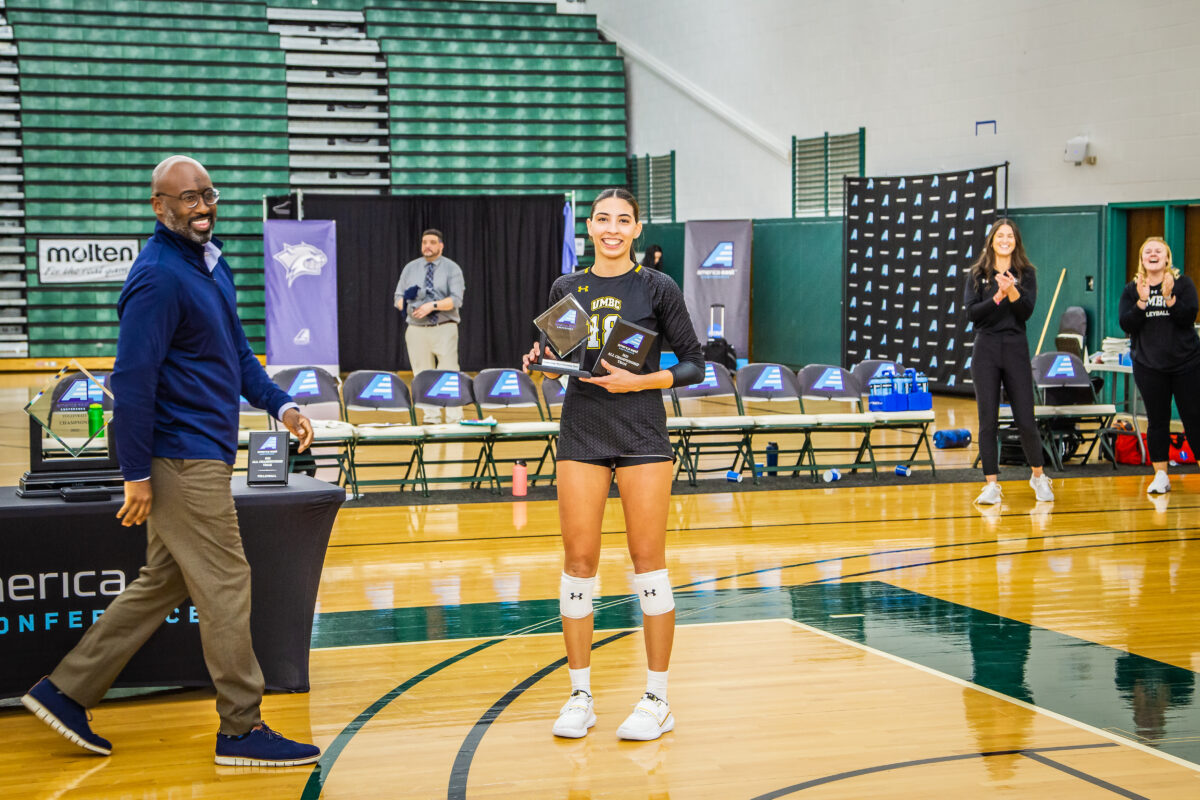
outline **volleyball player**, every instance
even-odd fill
[[[1194,327],[1200,304],[1194,283],[1172,266],[1171,249],[1161,237],[1150,237],[1141,245],[1136,278],[1125,287],[1119,302],[1119,325],[1130,335],[1134,379],[1146,405],[1148,421],[1147,442],[1155,476],[1147,490],[1151,494],[1164,494],[1172,489],[1168,473],[1172,397],[1176,403],[1185,431],[1200,442],[1200,340]]]
[[[602,518],[614,472],[621,497],[636,589],[644,620],[644,637],[648,668],[646,690],[616,734],[622,739],[653,740],[675,727],[667,696],[667,679],[674,632],[674,603],[665,558],[666,521],[674,466],[661,390],[703,379],[702,351],[680,289],[666,274],[637,265],[631,258],[631,246],[642,231],[636,199],[625,189],[606,189],[596,197],[587,226],[596,254],[594,267],[558,278],[550,289],[551,304],[571,292],[588,311],[591,334],[580,366],[591,372],[612,325],[620,318],[659,333],[640,375],[600,361],[609,371],[601,377],[570,379],[561,413],[557,473],[560,522],[565,554],[560,586],[560,605],[572,692],[552,728],[556,736],[580,739],[596,721],[590,683],[590,658],[594,622],[592,601],[600,554]],[[680,362],[666,371],[657,368],[664,339],[671,344]],[[541,355],[537,342],[523,359],[525,369]]]
[[[974,502],[983,506],[1001,503],[1002,491],[998,480],[999,464],[998,445],[999,405],[1002,386],[1007,395],[1026,459],[1033,471],[1029,483],[1038,501],[1054,501],[1050,478],[1043,471],[1043,449],[1035,418],[1032,376],[1026,326],[1036,303],[1037,288],[1035,267],[1028,260],[1016,225],[1010,220],[1001,218],[992,223],[981,255],[968,273],[963,303],[975,333],[971,364],[979,422],[979,450],[986,484]]]

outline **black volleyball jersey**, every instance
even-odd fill
[[[616,277],[601,277],[586,269],[556,279],[549,294],[551,305],[571,292],[589,314],[589,337],[582,346],[581,368],[590,372],[598,358],[606,336],[619,318],[658,333],[643,368],[646,375],[658,371],[663,344],[669,344],[681,362],[693,362],[703,371],[702,350],[678,285],[667,274],[638,266]],[[673,455],[666,429],[666,415],[661,389],[616,394],[573,377],[569,381],[561,415],[558,457],[565,460],[598,459],[629,455]]]

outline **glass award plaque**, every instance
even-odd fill
[[[288,482],[288,433],[285,429],[276,431],[250,431],[248,437],[249,442],[248,457],[247,486],[286,486]]]
[[[94,499],[96,487],[120,488],[122,481],[115,456],[110,447],[109,425],[112,419],[114,397],[108,385],[109,373],[91,372],[72,360],[47,382],[25,406],[30,426],[30,469],[20,481],[18,496],[42,496],[58,494],[72,500],[76,496]]]
[[[622,319],[618,319],[610,329],[593,370],[598,377],[609,373],[601,363],[601,359],[609,364],[638,374],[642,372],[654,342],[657,338],[657,333]]]
[[[555,358],[548,358],[545,353],[538,362],[529,364],[529,369],[560,375],[570,375],[589,378],[592,374],[581,369],[579,361],[567,360],[568,356],[580,346],[589,336],[588,313],[574,296],[569,293],[536,318],[533,323],[543,334]]]

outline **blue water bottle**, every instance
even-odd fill
[[[766,449],[766,456],[767,476],[775,476],[778,465],[779,446],[777,442],[768,442]]]

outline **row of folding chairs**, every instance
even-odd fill
[[[527,459],[529,482],[554,479],[554,445],[558,432],[558,423],[548,419],[539,400],[537,388],[526,374],[514,369],[485,369],[473,378],[463,371],[429,370],[414,375],[411,388],[393,371],[361,370],[350,373],[344,381],[318,366],[288,368],[275,374],[273,379],[301,405],[313,423],[315,435],[312,454],[293,454],[293,469],[306,470],[330,467],[338,469],[337,482],[357,494],[363,487],[388,485],[419,488],[428,496],[430,483],[467,483],[476,488],[485,484],[495,493],[511,476],[499,465]],[[427,425],[417,424],[417,409],[462,409],[468,422]],[[496,446],[508,443],[533,443],[536,447],[528,459],[498,456]],[[463,458],[433,458],[427,448],[431,445],[463,445]],[[470,469],[439,474],[429,468],[446,465],[464,465]],[[492,424],[483,423],[484,417],[519,410]],[[386,477],[368,477],[363,471],[386,472]],[[532,415],[519,409],[532,409]]]
[[[806,472],[815,480],[826,469],[870,470],[875,477],[880,466],[927,465],[936,472],[929,440],[929,427],[935,419],[933,410],[869,412],[864,394],[871,378],[903,370],[892,361],[868,360],[849,370],[833,365],[809,365],[796,372],[781,364],[757,363],[746,365],[732,373],[721,364],[706,362],[703,382],[670,390],[674,415],[668,418],[668,427],[677,443],[677,477],[684,472],[694,486],[700,472],[727,471],[753,479],[786,472],[794,476]],[[763,458],[769,452],[760,445],[763,438],[791,437],[792,444],[773,450],[774,459]],[[909,441],[882,441],[875,436],[885,430],[909,434]],[[691,413],[701,400],[707,408],[723,405],[726,413]],[[718,455],[717,466],[702,466],[702,457]]]
[[[555,481],[554,454],[559,425],[555,418],[566,394],[562,382],[544,379],[539,392],[530,377],[515,369],[487,369],[473,377],[461,372],[430,370],[414,375],[411,388],[394,372],[366,369],[351,373],[344,381],[317,366],[290,368],[275,374],[275,380],[303,407],[314,423],[316,437],[312,454],[295,456],[295,468],[336,467],[339,481],[357,494],[362,487],[385,485],[418,487],[427,494],[431,483],[457,482],[498,491],[511,474],[500,466],[518,460],[516,456],[500,457],[495,448],[501,443],[534,443],[537,455],[529,459],[528,481]],[[677,460],[676,479],[684,475],[693,486],[702,472],[717,471],[750,474],[752,481],[765,474],[809,472],[814,481],[823,469],[872,469],[899,463],[934,466],[927,429],[934,419],[932,411],[868,412],[862,389],[874,376],[899,369],[893,362],[867,360],[850,371],[832,365],[811,365],[795,373],[781,364],[750,364],[732,373],[721,364],[706,362],[704,379],[695,385],[663,390],[667,424]],[[418,408],[463,408],[469,417],[500,416],[494,424],[417,424]],[[425,449],[432,444],[459,444],[475,447],[469,458],[433,459]],[[794,439],[776,452],[776,463],[764,463],[761,437],[767,436]],[[912,441],[884,443],[872,436],[882,430],[910,432]],[[454,464],[469,466],[455,474],[433,474],[429,467]],[[371,457],[378,447],[391,447],[392,458]],[[362,472],[388,469],[386,478],[368,478]],[[509,412],[520,409],[534,419],[512,419]],[[890,461],[879,455],[896,449],[903,453]],[[838,444],[828,444],[827,434],[841,434]],[[395,459],[395,448],[405,448],[406,457]],[[825,409],[830,402],[841,405],[833,414]],[[715,458],[720,466],[704,466]]]

